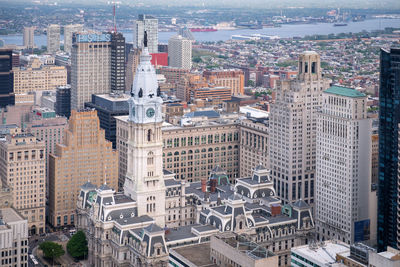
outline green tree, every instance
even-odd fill
[[[196,63],[198,63],[202,62],[202,61],[201,57],[197,56],[195,57],[193,57],[192,61]]]
[[[54,260],[55,259],[65,254],[65,252],[60,244],[58,244],[54,242],[48,241],[44,241],[46,242],[41,243],[39,247],[43,252],[44,257],[47,258]]]
[[[73,235],[67,244],[67,250],[70,255],[75,258],[84,258],[86,254],[87,256],[88,250],[87,242],[85,234],[81,229],[80,231]]]

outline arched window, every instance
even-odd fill
[[[150,142],[151,140],[152,134],[151,130],[148,130],[147,135],[147,141]]]
[[[154,156],[153,152],[149,152],[147,156],[147,165],[153,165],[154,163],[154,159],[153,155]]]

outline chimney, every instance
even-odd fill
[[[203,193],[207,191],[207,181],[204,177],[202,180],[201,178],[201,188]]]
[[[213,193],[215,192],[217,184],[217,180],[215,179],[211,179],[210,181],[211,185],[210,192]]]

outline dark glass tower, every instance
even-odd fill
[[[0,107],[2,108],[8,105],[15,105],[15,98],[13,88],[13,84],[12,61],[12,49],[0,49]]]
[[[111,42],[111,90],[116,91],[125,92],[125,39],[122,33],[114,32],[111,33],[112,37]]]
[[[72,86],[69,85],[65,86],[61,86],[57,88],[56,93],[56,114],[60,116],[64,116],[68,118],[70,117],[71,113],[71,87]]]
[[[380,103],[379,126],[379,183],[378,206],[378,250],[381,251],[385,250],[387,246],[398,248],[398,232],[400,229],[398,221],[399,217],[399,188],[398,169],[399,165],[398,152],[398,134],[400,119],[400,48],[393,48],[388,51],[381,49],[380,70],[380,88],[379,97]]]

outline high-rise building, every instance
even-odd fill
[[[15,101],[13,80],[12,65],[12,49],[0,49],[0,107],[5,107],[8,105],[14,105]]]
[[[59,86],[63,86],[67,85],[67,69],[63,66],[43,65],[39,59],[35,58],[29,64],[27,68],[13,68],[14,83],[15,103],[18,104],[34,104],[35,101],[34,92],[54,90]]]
[[[45,163],[46,159],[45,154],[45,143],[38,140],[32,133],[25,133],[20,130],[15,133],[7,135],[5,140],[0,142],[0,151],[3,156],[0,160],[0,174],[3,184],[13,189],[13,205],[28,221],[29,232],[31,235],[45,233],[45,209],[46,189],[45,182],[46,178]]]
[[[80,185],[88,181],[99,186],[105,183],[116,188],[117,187],[118,167],[118,156],[117,152],[112,150],[112,143],[104,139],[104,131],[100,127],[96,110],[78,112],[73,109],[68,125],[68,127],[64,134],[64,140],[61,144],[57,144],[55,153],[49,155],[49,222],[56,227],[75,224],[76,205]]]
[[[150,53],[158,53],[158,19],[148,15],[141,14],[138,18],[134,23],[133,30],[133,38],[134,48],[139,48],[139,49],[143,47],[144,34],[147,33],[147,46]]]
[[[320,65],[320,56],[315,52],[309,51],[301,54],[299,58],[299,73],[297,78],[293,80],[277,81],[276,99],[275,103],[271,104],[269,129],[270,143],[270,166],[275,188],[278,196],[280,196],[284,203],[290,203],[300,199],[311,205],[314,205],[314,197],[316,158],[316,134],[317,112],[322,103],[322,92],[328,88],[331,81],[323,77]]]
[[[110,82],[111,78],[111,34],[106,33],[102,34],[90,33],[75,33],[73,36],[73,45],[71,55],[72,59],[71,62],[72,66],[71,81],[71,109],[78,110],[84,108],[84,103],[91,101],[92,94],[100,94],[109,93],[111,90],[111,86]]]
[[[50,53],[55,53],[59,51],[60,49],[60,25],[54,24],[52,24],[47,27],[47,52]]]
[[[70,54],[72,49],[72,41],[73,33],[75,33],[83,31],[83,25],[81,24],[71,24],[69,25],[65,25],[64,28],[64,50],[65,52]]]
[[[24,27],[23,32],[23,46],[28,49],[32,49],[35,48],[34,37],[34,35],[35,27]]]
[[[265,116],[258,118],[256,118],[249,116],[245,119],[240,120],[240,177],[246,177],[250,176],[254,168],[260,164],[264,166],[269,166],[269,124],[268,113],[264,111]]]
[[[387,246],[398,248],[400,247],[400,228],[399,224],[400,216],[400,207],[399,198],[400,186],[398,172],[399,157],[398,147],[399,143],[398,139],[399,135],[400,112],[400,48],[392,48],[389,50],[381,50],[380,63],[380,73],[379,108],[380,112],[379,117],[379,189],[378,198],[378,250],[384,251]]]
[[[14,208],[9,207],[7,208],[0,208],[0,240],[1,244],[0,251],[0,258],[1,266],[7,267],[18,266],[28,266],[28,224],[27,219],[21,216]]]
[[[187,69],[191,69],[192,65],[192,41],[188,39],[184,38],[180,35],[178,35],[170,38],[168,42],[168,56],[169,66],[177,68]]]
[[[268,257],[268,250],[274,250],[278,257],[272,264],[285,267],[290,265],[290,248],[304,244],[313,237],[314,224],[310,206],[301,200],[281,207],[281,202],[276,196],[269,170],[261,165],[257,166],[250,177],[236,179],[235,185],[230,183],[227,173],[218,165],[211,170],[208,178],[203,178],[200,182],[188,183],[175,179],[175,174],[162,168],[163,147],[162,126],[162,104],[155,71],[150,62],[151,57],[145,45],[129,100],[129,110],[127,136],[127,169],[123,192],[118,193],[107,185],[96,186],[88,182],[82,184],[77,203],[77,228],[87,232],[89,250],[88,257],[89,265],[97,267],[115,263],[120,266],[169,266],[169,248],[184,246],[190,243],[208,243],[212,236],[226,232],[226,236],[237,246],[242,242],[249,248],[249,240],[257,241],[263,245],[250,244],[250,250],[257,252],[258,258]],[[202,151],[205,147],[215,142],[214,136],[198,136],[198,142],[191,154],[183,149],[182,157],[193,155],[194,160],[202,159],[212,165],[214,151]],[[218,135],[216,147],[221,154],[234,154],[232,149],[218,143],[222,135]],[[213,259],[221,259],[224,263],[229,262],[217,253],[211,244]],[[231,233],[249,235],[248,239],[233,240],[239,236]],[[248,262],[240,261],[244,265],[249,266]],[[260,266],[267,263],[259,261]],[[198,131],[193,129],[192,134]],[[225,141],[229,136],[225,135]]]
[[[54,111],[46,108],[41,108],[35,107],[32,112],[30,120],[25,123],[26,131],[32,133],[39,140],[44,141],[45,145],[46,167],[46,192],[48,195],[48,181],[48,162],[49,154],[55,153],[56,147],[57,144],[62,143],[65,130],[67,126],[67,117],[58,117]]]
[[[57,115],[62,116],[69,118],[71,113],[71,88],[70,84],[65,86],[61,86],[57,87],[56,92],[56,110],[55,110]]]
[[[243,71],[239,70],[225,69],[227,70],[219,70],[205,71],[204,70],[203,75],[207,80],[208,82],[216,85],[217,86],[225,86],[231,88],[231,94],[234,95],[244,95],[244,76]]]
[[[98,118],[99,116],[100,126],[105,132],[105,138],[113,144],[113,149],[117,148],[116,147],[116,120],[115,116],[120,116],[129,114],[128,100],[130,96],[126,94],[118,93],[110,93],[112,94],[96,95],[92,95],[92,102],[85,102],[85,107],[97,110]]]
[[[116,32],[111,33],[111,91],[120,91],[121,93],[125,91],[125,37],[121,33]]]
[[[127,62],[126,68],[125,89],[126,92],[130,92],[132,87],[134,77],[135,77],[136,70],[139,63],[140,51],[142,50],[138,49],[133,49],[128,53]]]
[[[372,141],[372,119],[367,117],[367,96],[355,89],[333,86],[323,92],[322,107],[318,114],[317,123],[316,158],[315,199],[317,233],[322,240],[335,239],[349,244],[369,240],[376,233],[376,210],[370,208],[370,204],[376,201],[376,193],[371,191],[372,179],[371,173]]]

